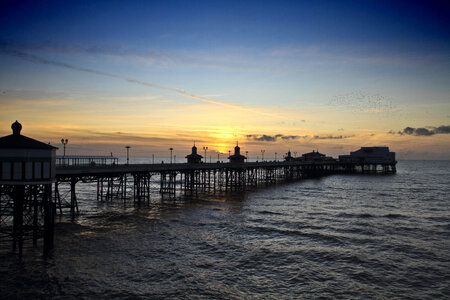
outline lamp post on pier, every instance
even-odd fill
[[[265,150],[261,150],[262,158],[262,162],[264,162],[264,156]]]
[[[277,152],[275,152],[275,161],[277,161]]]
[[[127,149],[127,163],[126,163],[128,166],[129,162],[129,150],[131,147],[127,145],[125,148]]]
[[[170,152],[170,164],[172,164],[172,154],[173,148],[171,148],[173,147],[169,148]]]
[[[63,138],[62,137],[61,142],[63,145],[63,157],[65,157],[66,150],[66,146],[68,142],[68,139],[66,139]]]
[[[205,164],[207,161],[207,154],[206,154],[208,149],[207,145],[206,148],[204,145],[203,149],[205,152]]]
[[[246,159],[248,163],[248,151],[244,152],[246,153]]]

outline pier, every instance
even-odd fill
[[[110,201],[115,199],[123,201],[131,199],[135,202],[150,201],[151,193],[156,191],[162,194],[174,195],[179,192],[188,195],[197,195],[201,193],[229,192],[254,190],[260,186],[266,186],[280,182],[286,182],[335,174],[387,174],[396,172],[395,163],[388,163],[383,161],[359,162],[343,162],[333,160],[329,161],[281,161],[237,163],[201,163],[197,164],[185,163],[163,164],[106,165],[102,166],[61,166],[56,168],[56,180],[54,184],[55,200],[61,214],[63,207],[61,203],[66,203],[65,207],[69,207],[72,215],[78,213],[77,194],[78,186],[89,183],[96,183],[96,200],[101,201]],[[69,198],[63,202],[59,191],[62,184],[68,186]]]
[[[282,161],[247,162],[247,158],[240,154],[240,147],[236,145],[234,154],[228,157],[229,162],[206,163],[198,153],[195,144],[192,148],[192,153],[186,156],[188,163],[172,163],[150,164],[127,164],[120,165],[117,158],[110,156],[69,156],[57,157],[55,147],[21,135],[22,125],[16,121],[12,126],[13,134],[0,138],[0,241],[12,241],[12,249],[22,255],[24,240],[31,239],[34,246],[42,237],[44,254],[49,253],[53,245],[55,215],[69,212],[73,218],[80,212],[78,204],[78,191],[83,189],[82,185],[95,186],[96,197],[89,197],[95,201],[118,201],[138,203],[148,202],[156,194],[171,197],[181,194],[192,196],[208,193],[227,193],[248,191],[282,182],[290,182],[304,179],[337,174],[390,174],[396,172],[395,152],[389,152],[389,147],[364,147],[347,155],[341,155],[338,160],[315,151],[303,154],[299,157],[292,157],[289,151]]]

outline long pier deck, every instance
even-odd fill
[[[395,163],[383,161],[373,161],[369,163],[331,161],[273,161],[238,163],[205,163],[191,164],[187,163],[159,164],[102,165],[78,166],[70,166],[58,167],[56,171],[56,181],[54,185],[54,195],[56,203],[61,214],[63,208],[60,191],[60,185],[69,184],[69,190],[70,198],[65,201],[71,212],[74,216],[78,211],[76,187],[77,183],[96,183],[97,187],[96,199],[100,201],[118,199],[124,200],[132,198],[135,202],[148,201],[152,190],[151,186],[157,185],[159,193],[164,194],[175,195],[177,191],[189,195],[196,195],[200,192],[241,191],[254,189],[260,185],[268,185],[283,181],[291,181],[320,176],[345,173],[349,174],[356,173],[396,173]]]

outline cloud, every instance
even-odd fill
[[[317,139],[323,140],[328,139],[332,140],[339,139],[343,139],[351,137],[352,136],[341,136],[343,135],[335,136],[330,136],[332,135],[326,136],[317,136],[317,135],[312,138]]]
[[[275,141],[279,138],[284,136],[282,134],[272,135],[274,136],[264,134],[262,135],[246,135],[247,139],[249,139],[257,141],[265,141],[270,142]]]
[[[247,111],[259,114],[271,116],[277,116],[277,115],[260,111],[250,108],[236,105],[225,102],[219,101],[202,96],[193,94],[178,88],[169,87],[156,84],[113,74],[88,68],[78,66],[51,60],[23,52],[4,45],[0,45],[0,50],[9,55],[14,56],[33,63],[39,64],[50,65],[72,70],[78,71],[114,78],[125,80],[125,81],[153,88],[174,92],[180,95],[190,98],[217,105],[240,110]]]
[[[263,135],[246,135],[247,139],[249,139],[257,141],[263,141],[272,142],[277,140],[280,139],[284,140],[284,141],[297,139],[300,138],[305,138],[306,136],[286,135],[281,134],[271,135],[261,134]]]
[[[406,127],[401,131],[398,131],[397,134],[402,135],[424,136],[431,136],[437,134],[450,134],[450,126],[445,126],[433,127],[431,126],[418,128],[408,127],[410,126]],[[395,132],[391,130],[387,133],[394,134],[395,134]]]
[[[143,63],[164,68],[168,68],[182,64],[198,67],[215,69],[234,70],[264,71],[258,64],[251,64],[248,59],[239,55],[231,55],[228,50],[227,54],[221,53],[211,54],[211,52],[203,53],[199,53],[191,51],[188,55],[183,52],[167,52],[156,51],[149,49],[144,50],[126,45],[113,45],[105,44],[89,45],[73,43],[69,44],[60,44],[50,41],[45,41],[41,43],[20,43],[16,41],[0,41],[0,47],[9,47],[13,49],[21,49],[26,52],[54,54],[70,55],[74,54],[89,55],[108,57],[119,59],[127,59],[127,62]]]
[[[343,139],[351,137],[352,136],[341,136],[343,135],[335,136],[330,135],[326,136],[318,136],[320,135],[311,136],[303,135],[305,136],[293,135],[285,135],[281,134],[271,135],[262,134],[258,135],[253,134],[249,135],[246,135],[246,138],[251,140],[258,141],[274,142],[280,139],[284,141],[299,139],[322,140],[329,139],[333,140],[338,139]]]

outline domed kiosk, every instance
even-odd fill
[[[33,244],[37,245],[38,238],[44,238],[44,252],[48,252],[52,246],[53,241],[54,205],[52,201],[52,184],[55,178],[56,147],[50,145],[25,136],[21,135],[22,125],[17,121],[11,125],[13,133],[0,138],[0,226],[1,238],[12,238],[14,252],[18,245],[19,255],[22,255],[23,241],[29,239],[33,239]]]
[[[230,160],[230,163],[244,163],[244,161],[246,158],[246,157],[240,154],[240,148],[237,143],[235,147],[235,153],[227,158]]]
[[[201,163],[203,156],[199,155],[197,152],[197,148],[194,143],[193,147],[192,148],[192,153],[186,156],[185,158],[187,158],[187,163],[192,164],[197,164]]]

